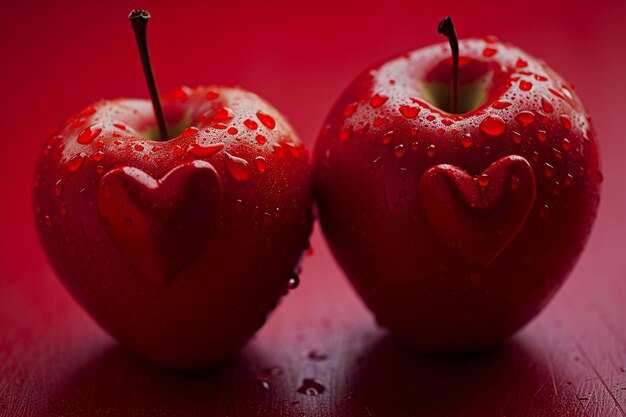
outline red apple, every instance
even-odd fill
[[[192,89],[181,88],[164,98],[162,107],[171,131],[171,139],[160,141],[152,105],[148,100],[124,99],[99,101],[70,118],[48,139],[36,167],[34,197],[36,224],[44,248],[58,276],[94,319],[121,343],[157,363],[174,368],[199,368],[212,366],[233,354],[262,324],[285,290],[298,284],[294,273],[312,228],[310,171],[307,152],[286,119],[266,101],[241,88],[213,86]]]
[[[487,38],[463,40],[460,44],[457,111],[451,111],[454,100],[454,64],[448,44],[434,45],[401,55],[365,71],[345,90],[329,114],[314,149],[314,178],[319,214],[324,233],[341,267],[378,321],[411,346],[425,351],[451,351],[483,348],[504,340],[536,315],[561,286],[583,249],[597,211],[600,179],[597,144],[591,122],[573,88],[547,65],[511,44]]]

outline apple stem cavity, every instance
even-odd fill
[[[458,75],[459,61],[459,50],[458,39],[454,25],[451,17],[449,16],[439,22],[438,27],[438,33],[447,37],[449,41],[452,55],[452,73],[450,105],[451,113],[458,113],[458,103],[459,99],[458,95],[459,87],[459,79]]]
[[[165,141],[169,139],[168,131],[161,104],[150,60],[147,44],[147,24],[150,18],[149,12],[142,10],[134,10],[128,15],[134,31],[139,53],[141,58],[144,73],[151,98],[155,115],[157,122],[161,141]]]

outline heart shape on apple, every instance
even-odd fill
[[[532,207],[535,197],[535,180],[531,165],[522,157],[513,155],[504,157],[496,161],[477,177],[473,177],[456,166],[442,164],[432,167],[425,172],[419,183],[419,199],[421,207],[428,221],[440,238],[452,249],[467,261],[478,266],[484,266],[490,263],[516,235],[524,223]]]
[[[136,168],[124,167],[113,169],[102,177],[99,187],[98,202],[99,212],[105,229],[114,243],[122,253],[143,275],[151,284],[159,287],[164,285],[193,258],[205,243],[211,232],[216,226],[222,197],[221,182],[217,173],[211,164],[201,160],[196,160],[178,166],[165,175],[162,179],[156,180],[146,173]]]

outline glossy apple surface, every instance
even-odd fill
[[[97,102],[69,119],[51,135],[39,158],[34,179],[34,200],[36,224],[44,248],[58,276],[94,319],[123,345],[164,366],[183,369],[210,367],[235,353],[262,324],[290,284],[311,230],[311,177],[307,152],[288,122],[268,102],[240,88],[202,87],[193,90],[182,87],[162,100],[172,139],[156,142],[156,124],[150,101],[127,99]]]
[[[451,57],[448,44],[435,45],[399,56],[365,71],[342,94],[325,121],[314,151],[314,179],[321,226],[337,260],[378,321],[411,346],[425,351],[451,351],[483,348],[502,341],[534,317],[557,291],[580,255],[592,227],[599,200],[600,175],[596,137],[591,123],[572,87],[544,63],[510,44],[488,38],[460,41],[460,113],[450,114]]]

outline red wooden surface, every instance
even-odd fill
[[[54,5],[2,2],[0,13],[1,92],[0,125],[3,129],[0,168],[0,415],[182,415],[248,416],[252,415],[337,416],[626,416],[626,221],[623,166],[626,143],[623,138],[624,50],[626,3],[619,1],[597,3],[528,1],[505,10],[497,2],[478,6],[461,1],[448,4],[366,2],[339,4],[323,1],[312,4],[222,3],[219,10],[209,4],[153,4],[154,60],[164,91],[182,82],[192,85],[204,82],[240,83],[258,92],[285,111],[310,147],[326,111],[348,81],[363,67],[383,57],[439,40],[433,30],[438,19],[452,11],[462,36],[493,33],[543,57],[577,86],[577,91],[591,111],[601,143],[605,180],[599,217],[589,245],[569,281],[544,312],[502,348],[476,355],[448,357],[422,356],[404,349],[378,328],[335,265],[318,230],[313,238],[314,255],[306,259],[301,286],[286,297],[259,333],[235,360],[211,372],[183,374],[159,369],[120,348],[87,317],[56,280],[37,243],[30,213],[30,186],[34,160],[48,129],[88,102],[101,97],[146,96],[125,14],[131,6],[122,1],[98,5],[75,4],[73,8]],[[316,378],[325,389],[316,396],[298,392],[305,378]],[[229,47],[204,57],[198,50],[214,48],[218,39],[226,40]],[[81,13],[99,16],[91,22],[80,18]]]

